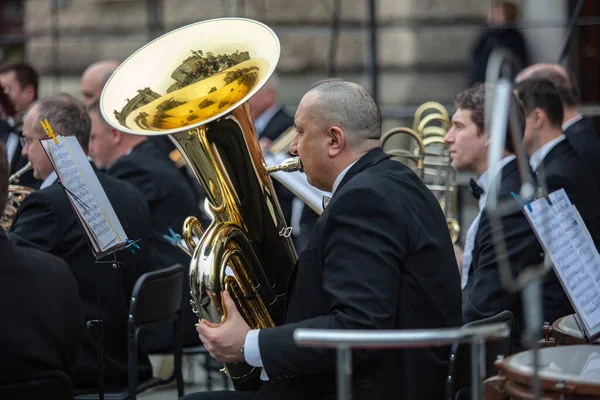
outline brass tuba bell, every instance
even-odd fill
[[[287,280],[297,259],[291,236],[291,229],[286,226],[257,138],[247,101],[264,85],[274,71],[280,57],[280,45],[276,34],[264,24],[252,20],[239,18],[221,18],[192,24],[172,31],[143,46],[120,65],[107,82],[101,95],[100,108],[105,120],[116,129],[135,135],[169,135],[206,193],[206,209],[213,221],[204,233],[196,218],[191,217],[185,222],[182,236],[193,254],[190,266],[190,285],[193,309],[197,316],[214,323],[221,323],[228,313],[222,302],[222,291],[229,291],[243,317],[252,329],[271,327],[282,323]],[[261,371],[242,362],[224,365],[237,390],[256,389]],[[233,55],[245,54],[248,59],[231,66],[226,62]],[[213,60],[199,66],[188,58],[193,55]],[[143,93],[143,101],[134,106],[126,105],[128,99],[135,98]],[[284,170],[301,169],[301,163],[288,163]],[[204,73],[210,76],[197,80]]]

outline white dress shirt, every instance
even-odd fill
[[[543,160],[552,149],[566,138],[565,134],[561,134],[560,136],[548,142],[541,147],[532,154],[529,161],[531,167],[533,172],[537,172],[539,166]]]
[[[464,289],[468,281],[468,276],[472,260],[472,252],[474,248],[474,242],[480,219],[482,210],[484,209],[488,193],[492,182],[495,177],[491,178],[491,168],[489,167],[480,177],[477,181],[477,185],[484,190],[478,201],[479,211],[468,229],[465,241],[465,245],[461,267],[461,288]],[[501,172],[503,167],[516,158],[516,155],[509,155],[500,160],[497,167],[497,173]]]
[[[12,161],[15,156],[15,151],[16,151],[19,140],[19,135],[13,132],[11,132],[8,136],[6,143],[7,154],[8,158],[8,162],[9,166],[11,165]]]
[[[50,186],[57,180],[57,175],[55,171],[52,171],[43,181],[40,187],[40,190]]]
[[[563,132],[571,126],[577,122],[583,119],[583,115],[579,113],[580,114],[578,114],[562,124],[562,128]]]
[[[261,372],[260,379],[264,381],[269,380],[267,373],[264,368],[260,352],[259,343],[259,336],[260,329],[249,330],[245,339],[244,348],[244,356],[246,363],[252,366],[263,368]],[[344,177],[348,171],[358,160],[356,160],[345,168],[337,177],[334,182],[332,190],[332,197]]]

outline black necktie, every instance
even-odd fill
[[[331,197],[324,195],[322,201],[322,205],[324,210],[325,209],[329,203],[331,199]]]
[[[469,189],[471,193],[475,198],[475,199],[479,200],[481,195],[485,192],[484,191],[481,187],[479,187],[474,179],[470,179],[469,184]]]

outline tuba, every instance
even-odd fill
[[[9,177],[8,197],[5,209],[0,216],[0,226],[4,231],[8,231],[17,213],[18,209],[25,198],[28,195],[34,191],[34,189],[26,186],[17,185],[19,177],[33,168],[29,161],[27,164]]]
[[[264,24],[244,18],[221,18],[191,24],[165,34],[140,48],[121,64],[108,80],[101,95],[100,108],[105,120],[115,128],[127,133],[146,136],[168,135],[183,157],[206,194],[205,208],[213,221],[204,232],[196,217],[189,217],[184,223],[182,236],[192,255],[189,272],[192,309],[198,317],[218,324],[228,316],[222,300],[223,290],[229,292],[241,314],[252,329],[272,327],[282,323],[287,280],[298,258],[291,237],[291,228],[287,227],[274,190],[270,171],[301,171],[300,159],[292,159],[280,167],[268,169],[259,145],[247,101],[264,85],[274,71],[280,57],[280,45],[277,35]],[[243,362],[226,364],[225,369],[237,390],[255,390],[259,384],[260,370]],[[136,93],[144,94],[143,100],[132,106],[127,99],[137,97]]]

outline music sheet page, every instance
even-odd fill
[[[42,143],[46,151],[50,156],[61,183],[75,207],[76,211],[84,222],[86,231],[91,234],[91,238],[97,248],[96,252],[100,253],[126,240],[126,235],[90,163],[78,142],[75,136],[57,136],[59,143],[55,144],[53,140],[43,140]]]
[[[596,249],[592,239],[578,213],[571,203],[565,191],[562,189],[549,195],[552,205],[544,198],[531,203],[532,211],[525,206],[524,210],[532,226],[543,246],[550,256],[556,272],[569,295],[574,307],[584,322],[590,336],[597,334],[600,330],[600,255]]]

